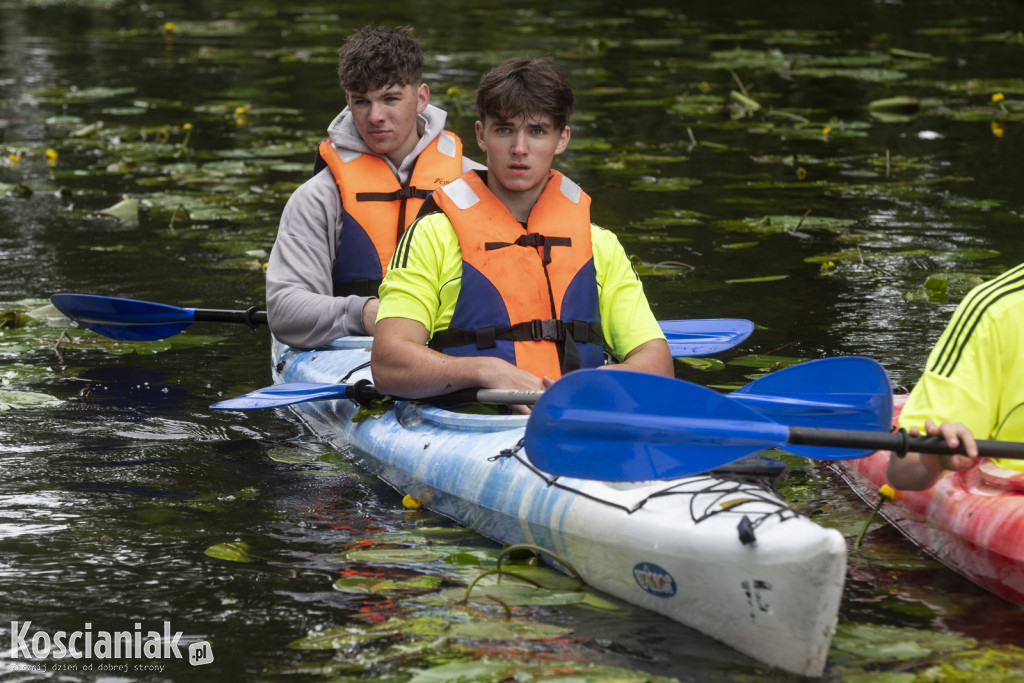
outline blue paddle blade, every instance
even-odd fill
[[[685,320],[663,321],[659,323],[663,332],[666,336],[673,357],[687,357],[713,355],[732,348],[748,338],[753,331],[754,325],[751,321],[742,319],[695,319]]]
[[[762,449],[786,443],[789,429],[712,390],[672,378],[631,371],[593,369],[568,373],[545,391],[533,409],[526,428],[525,443],[528,459],[539,469],[552,474],[609,481],[639,481],[675,478],[711,470]]]
[[[889,431],[893,415],[892,389],[886,370],[876,361],[867,357],[851,356],[821,359],[788,367],[771,373],[733,392],[730,397],[774,421],[789,426],[842,429],[881,432]],[[872,451],[841,448],[788,445],[784,450],[815,459],[847,459],[869,455]]]
[[[283,383],[259,389],[249,393],[212,404],[210,408],[234,410],[252,410],[286,406],[307,401],[346,398],[348,389],[351,385],[339,384],[299,382]]]
[[[113,339],[128,341],[154,341],[178,334],[194,322],[192,310],[161,304],[127,299],[80,294],[59,293],[51,296],[51,303],[65,315],[83,327]]]

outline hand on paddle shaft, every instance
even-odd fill
[[[81,294],[60,293],[52,296],[51,301],[56,308],[80,326],[111,338],[126,341],[154,341],[178,334],[195,322],[244,323],[253,328],[267,322],[267,314],[254,306],[245,311],[181,308],[163,304],[128,299]],[[734,347],[749,337],[755,327],[751,321],[740,319],[696,319],[692,320],[661,321],[660,325],[674,357],[713,355]]]
[[[890,431],[893,398],[887,374],[875,361],[857,356],[808,362],[772,373],[727,396],[681,380],[637,373],[581,370],[563,377],[544,393],[532,411],[526,430],[526,454],[537,468],[552,474],[611,481],[634,481],[675,478],[708,471],[763,449],[777,447],[812,458],[839,460],[863,457],[877,450],[947,454],[954,453],[942,436],[917,437]],[[980,456],[1024,458],[1024,442],[976,441]],[[819,394],[822,380],[839,388]]]

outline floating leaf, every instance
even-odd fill
[[[910,114],[914,114],[920,111],[920,100],[914,97],[904,96],[899,96],[875,100],[869,103],[868,108],[873,111],[885,111],[895,113]]]
[[[724,281],[731,284],[740,283],[759,283],[775,281],[786,279],[790,276],[786,275],[773,275],[771,276],[764,276],[748,278],[734,279],[728,279]]]
[[[204,551],[204,554],[210,557],[234,562],[249,563],[256,561],[256,558],[250,554],[250,545],[240,542],[229,542],[211,546]]]
[[[832,649],[856,655],[859,662],[895,660],[900,661],[925,657],[935,653],[946,653],[973,648],[977,645],[974,639],[949,633],[918,630],[885,625],[879,625],[860,623],[842,623],[838,628],[832,642]]]
[[[477,556],[473,554],[464,552],[460,552],[447,555],[442,559],[446,563],[462,566],[477,565],[481,565],[481,559]]]
[[[52,406],[61,403],[61,400],[56,397],[49,395],[40,393],[20,391],[0,390],[0,411]]]
[[[475,586],[470,594],[469,601],[475,604],[488,604],[493,605],[499,603],[510,606],[533,605],[557,605],[576,604],[584,601],[585,593],[581,591],[564,591],[547,589],[518,584],[503,583],[499,585]],[[466,588],[456,588],[443,591],[436,596],[442,600],[450,602],[462,602],[466,596]]]
[[[725,369],[725,364],[720,360],[708,357],[677,357],[675,360],[698,370],[705,371],[719,371]]]
[[[728,365],[765,369],[771,368],[778,369],[805,362],[810,359],[801,358],[767,355],[750,354],[732,359],[728,361]]]
[[[342,555],[345,561],[390,564],[420,563],[436,561],[444,557],[444,553],[426,548],[408,547],[410,548],[380,548],[350,551]]]
[[[123,200],[114,205],[101,210],[97,212],[98,214],[112,217],[117,219],[126,225],[131,226],[138,226],[139,222],[139,214],[140,202],[137,198],[125,197]]]
[[[713,225],[729,230],[741,230],[769,234],[774,233],[823,231],[828,232],[839,232],[857,222],[853,219],[837,218],[811,215],[769,215],[757,217],[750,217],[737,220],[718,221]]]
[[[310,453],[296,449],[274,449],[267,452],[267,456],[271,459],[277,462],[289,464],[306,463],[312,459]]]
[[[419,592],[436,589],[440,586],[443,580],[441,576],[423,575],[416,578],[400,580],[384,579],[362,576],[352,576],[340,578],[333,583],[335,589],[343,593],[366,594],[414,592]]]
[[[687,190],[695,186],[702,184],[702,180],[695,178],[680,177],[668,178],[662,178],[650,176],[643,176],[632,181],[630,187],[631,190],[662,192],[680,191]]]
[[[396,636],[400,633],[397,628],[369,630],[359,626],[343,626],[328,629],[294,641],[288,644],[288,648],[303,650],[318,650],[345,649],[383,638]]]
[[[481,621],[458,623],[453,625],[450,631],[450,637],[481,640],[539,640],[560,637],[572,633],[572,629],[553,625],[522,621]]]

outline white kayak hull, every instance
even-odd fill
[[[395,488],[399,494],[419,498],[425,506],[502,544],[528,543],[541,546],[571,564],[591,586],[633,604],[655,611],[708,635],[761,662],[804,676],[822,675],[844,588],[846,543],[839,531],[825,529],[791,510],[778,495],[755,484],[703,475],[666,481],[620,484],[546,476],[531,467],[520,444],[526,424],[525,416],[456,413],[425,404],[403,401],[379,419],[351,422],[358,406],[341,399],[299,403],[292,408],[319,436]],[[274,341],[273,360],[275,382],[354,382],[369,377],[369,338],[347,338],[315,351],[298,351]]]

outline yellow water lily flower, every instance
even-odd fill
[[[421,500],[412,496],[408,494],[404,496],[402,502],[403,506],[407,509],[421,509]]]
[[[1003,101],[1005,97],[1003,93],[999,92],[992,95],[991,99],[993,104],[997,104]]]
[[[457,97],[461,94],[459,88],[453,86],[448,88],[447,93],[446,93],[448,97]]]
[[[176,29],[176,25],[172,22],[166,22],[164,25],[164,30],[169,33],[173,33]]]
[[[52,165],[56,163],[58,158],[58,152],[51,148],[45,151],[45,156],[48,164]]]

